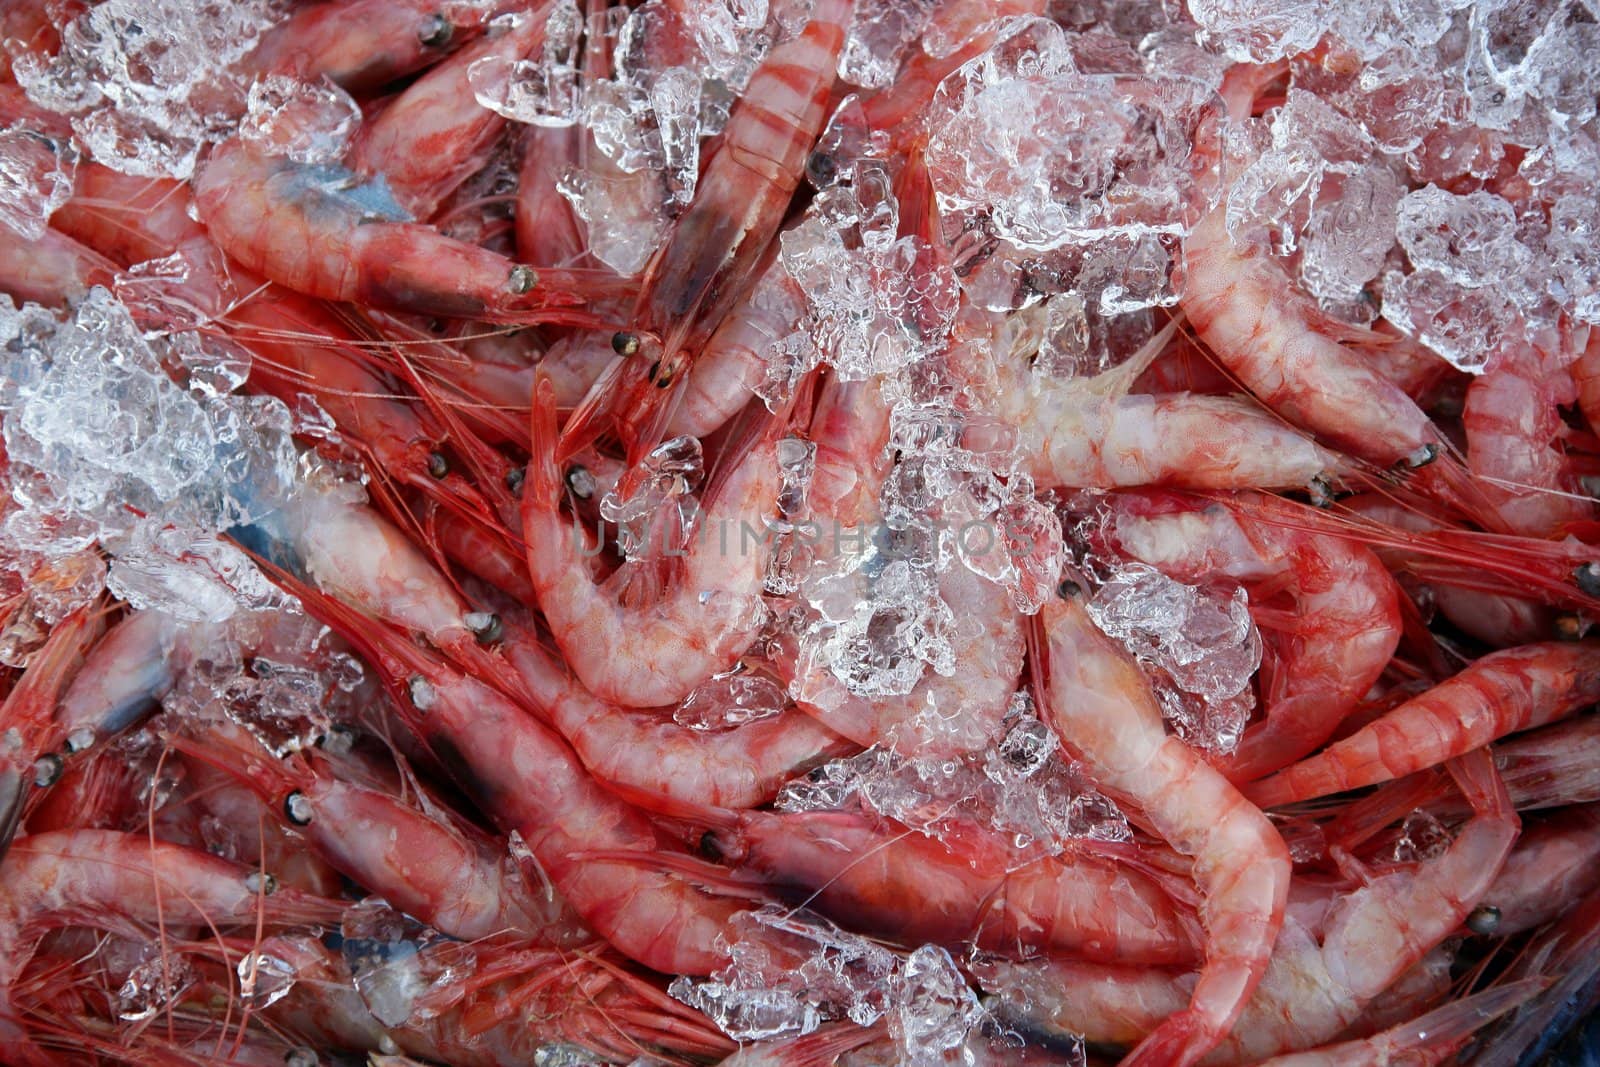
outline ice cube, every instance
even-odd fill
[[[71,198],[77,159],[73,148],[57,139],[19,125],[0,132],[0,224],[25,240],[37,241],[44,237],[51,215]]]
[[[271,75],[251,85],[247,99],[247,111],[239,127],[240,138],[266,154],[283,156],[303,164],[335,163],[343,156],[362,117],[360,106],[340,87],[325,79],[316,85],[279,75]]]

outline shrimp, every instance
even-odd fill
[[[464,4],[443,6],[436,0],[345,0],[307,5],[262,36],[254,50],[240,62],[241,69],[258,77],[283,73],[311,83],[324,76],[351,92],[376,90],[433,63],[482,27],[501,5]]]
[[[677,703],[710,674],[727,669],[757,634],[764,610],[760,597],[771,545],[770,532],[753,528],[775,510],[780,483],[775,451],[786,420],[769,416],[769,427],[737,457],[724,457],[732,470],[714,495],[708,494],[695,542],[684,551],[680,576],[656,601],[627,607],[624,596],[643,564],[625,564],[600,586],[591,578],[577,531],[560,517],[560,500],[564,484],[555,462],[554,389],[541,377],[534,397],[532,455],[523,487],[522,522],[529,568],[543,613],[557,644],[586,688],[605,701],[634,708]],[[761,538],[753,551],[747,543],[747,533]]]
[[[1290,613],[1275,613],[1278,653],[1272,684],[1263,684],[1267,719],[1246,730],[1235,753],[1212,762],[1233,781],[1247,781],[1279,769],[1320,746],[1383,673],[1402,635],[1397,588],[1383,566],[1366,548],[1338,538],[1251,519],[1271,517],[1272,498],[1243,497],[1233,506],[1167,494],[1121,494],[1106,499],[1105,534],[1114,546],[1184,582],[1198,583],[1217,575],[1287,593],[1294,607]]]
[[[674,225],[670,238],[647,265],[634,317],[642,329],[660,336],[659,350],[648,364],[641,358],[623,364],[618,378],[575,412],[564,433],[564,455],[598,436],[600,415],[627,416],[625,444],[632,464],[659,444],[676,402],[676,390],[666,393],[700,355],[709,336],[754,282],[756,266],[775,234],[802,176],[806,158],[822,126],[854,0],[816,0],[809,21],[799,35],[774,47],[753,75],[703,169],[693,201]]]
[[[1533,645],[1486,655],[1458,674],[1312,756],[1246,786],[1245,794],[1262,807],[1273,807],[1382,782],[1435,765],[1510,734],[1555,721],[1600,698],[1600,645],[1555,643]]]
[[[748,904],[701,890],[666,873],[638,870],[619,862],[585,862],[574,857],[586,851],[655,852],[666,844],[648,818],[589,777],[573,752],[558,735],[484,683],[447,669],[439,660],[368,617],[307,586],[280,575],[280,580],[306,603],[308,609],[363,651],[395,693],[403,718],[469,797],[506,831],[517,830],[552,883],[588,927],[631,959],[660,972],[704,975],[727,962],[717,939]]]
[[[242,265],[300,293],[333,301],[352,301],[391,310],[509,322],[557,321],[578,324],[609,321],[604,305],[623,296],[626,284],[611,274],[565,270],[535,270],[413,222],[378,183],[358,183],[352,173],[340,167],[313,167],[264,154],[234,139],[217,147],[193,182],[196,206],[214,241]]]
[[[1303,1052],[1284,1054],[1264,1061],[1257,1067],[1383,1067],[1404,1062],[1422,1067],[1449,1062],[1475,1031],[1516,1008],[1550,984],[1542,979],[1528,979],[1502,984],[1452,1002],[1416,1018],[1390,1028],[1375,1036]]]
[[[501,847],[439,816],[377,790],[341,779],[326,759],[311,754],[277,760],[236,727],[219,722],[204,725],[196,736],[174,735],[172,745],[192,759],[207,762],[244,782],[273,807],[277,817],[298,830],[312,850],[345,875],[399,909],[458,939],[475,940],[505,933],[540,943],[569,944],[587,938],[562,899],[537,899]]]
[[[468,69],[480,61],[516,62],[541,47],[552,2],[547,1],[539,9],[513,17],[510,26],[451,57],[418,79],[363,126],[345,162],[355,172],[382,179],[400,207],[415,218],[431,219],[446,196],[472,174],[481,169],[506,122],[501,115],[478,104],[468,80]]]
[[[1345,465],[1302,433],[1241,398],[1189,394],[1154,396],[1129,393],[1133,383],[1176,333],[1178,321],[1170,322],[1125,363],[1090,378],[1051,379],[1023,368],[1023,358],[1038,347],[1038,315],[1018,319],[1023,328],[994,316],[988,329],[993,373],[980,387],[984,409],[993,413],[995,424],[975,420],[966,430],[963,445],[981,452],[1012,445],[1040,487],[1122,487],[1161,485],[1221,489],[1312,487],[1314,495],[1325,496]]]
[[[1226,226],[1226,202],[1210,210],[1193,228],[1184,242],[1181,306],[1196,331],[1219,361],[1268,407],[1350,453],[1387,465],[1401,463],[1415,468],[1434,460],[1446,443],[1436,427],[1405,392],[1373,370],[1337,340],[1321,331],[1331,326],[1309,297],[1293,290],[1286,275],[1260,248],[1237,244]]]
[[[1246,1063],[1331,1041],[1362,1017],[1369,1004],[1468,919],[1488,891],[1517,837],[1519,822],[1484,750],[1451,763],[1451,772],[1471,801],[1474,813],[1442,855],[1422,863],[1364,875],[1362,884],[1350,892],[1314,894],[1308,886],[1290,911],[1263,977],[1232,1030],[1205,1063]],[[1162,1018],[1182,1002],[1186,985],[1168,974],[1062,961],[1039,964],[989,964],[990,980],[1018,988],[1037,1002],[1036,1013],[1053,1028],[1075,1031],[1093,1040],[1120,1043],[1171,1024]]]
[[[1068,597],[1074,590],[1064,582],[1061,596],[1046,603],[1039,616],[1048,649],[1042,711],[1060,739],[1087,761],[1101,785],[1138,803],[1151,826],[1180,852],[1195,859],[1194,876],[1205,898],[1199,914],[1206,931],[1205,962],[1187,1007],[1171,1015],[1129,1056],[1128,1064],[1193,1064],[1226,1037],[1266,970],[1283,918],[1290,878],[1290,857],[1280,835],[1264,816],[1179,739],[1166,734],[1158,706],[1146,680],[1129,657],[1094,626],[1082,604]]]
[[[952,840],[937,840],[870,813],[839,811],[771,812],[718,810],[698,804],[676,804],[669,814],[708,829],[700,846],[734,867],[733,878],[746,878],[843,923],[907,945],[973,943],[983,949],[1025,957],[1041,952],[1089,959],[1161,965],[1194,961],[1198,955],[1192,918],[1155,881],[1132,866],[1087,853],[1043,857],[1014,869],[1011,854],[980,829]]]
[[[245,924],[260,921],[273,926],[336,925],[344,905],[284,888],[267,894],[255,872],[206,853],[138,836],[97,829],[31,835],[14,842],[0,873],[0,1034],[5,1034],[9,1053],[24,1063],[48,1062],[24,1035],[8,1004],[16,979],[31,952],[32,944],[49,926],[75,922],[122,919],[145,923]]]
[[[726,730],[700,731],[661,718],[659,714],[618,707],[592,695],[531,640],[511,630],[505,644],[506,657],[520,673],[531,693],[530,708],[565,738],[589,772],[601,781],[637,789],[641,806],[649,807],[648,794],[692,800],[729,808],[747,808],[770,802],[784,782],[827,760],[853,751],[854,747],[794,708]]]
[[[524,133],[514,221],[519,258],[535,267],[560,267],[576,265],[585,255],[588,246],[584,224],[556,185],[577,159],[584,132],[579,125],[564,127],[530,126]]]
[[[55,706],[56,730],[65,739],[67,752],[80,752],[120,734],[152,711],[203,649],[208,626],[180,620],[158,609],[131,613],[111,628],[87,655],[83,668]]]
[[[38,241],[24,242],[8,235],[6,240],[0,242],[0,292],[8,294],[19,303],[27,301],[58,308],[81,300],[93,286],[111,286],[117,266],[93,250],[54,229],[48,229]]]
[[[1546,352],[1540,345],[1509,340],[1502,344],[1468,389],[1462,419],[1468,442],[1467,462],[1473,474],[1490,483],[1486,490],[1506,531],[1533,536],[1548,536],[1561,526],[1593,516],[1594,502],[1579,496],[1577,478],[1556,444],[1565,427],[1559,409],[1577,399],[1571,378],[1555,353]]]
[[[1498,937],[1508,937],[1541,926],[1565,913],[1593,886],[1600,883],[1600,804],[1590,803],[1561,809],[1526,827],[1496,880],[1484,895],[1476,931]]]
[[[21,820],[29,782],[42,786],[50,783],[59,772],[58,757],[42,756],[52,729],[51,715],[62,690],[82,667],[89,648],[99,639],[103,626],[100,610],[93,605],[86,605],[65,616],[50,632],[43,645],[33,654],[25,671],[0,706],[0,792],[0,860],[4,855]]]

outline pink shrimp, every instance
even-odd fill
[[[638,870],[627,864],[580,861],[574,857],[585,851],[656,852],[667,844],[647,818],[589,777],[561,737],[483,683],[449,670],[439,660],[373,620],[296,581],[281,579],[313,612],[363,651],[392,689],[405,720],[468,796],[506,831],[517,830],[553,884],[589,927],[630,958],[658,971],[708,975],[727,961],[717,939],[746,904],[706,892],[662,872]]]
[[[195,736],[175,735],[172,744],[193,759],[208,762],[245,783],[272,806],[278,818],[299,831],[312,850],[345,875],[399,909],[454,937],[472,941],[504,933],[521,939],[554,945],[578,943],[588,937],[564,902],[553,894],[539,900],[512,864],[506,850],[427,809],[339,777],[328,760],[314,755],[276,759],[236,726],[219,722],[204,725]]]
[[[724,730],[697,730],[663,718],[657,713],[617,707],[592,695],[531,640],[513,630],[508,633],[504,652],[530,688],[532,709],[566,739],[590,773],[601,781],[637,789],[641,806],[650,807],[649,794],[739,809],[769,803],[787,780],[855,747],[795,709],[788,708],[773,716]]]
[[[1363,875],[1363,884],[1349,893],[1318,892],[1306,885],[1291,908],[1264,975],[1232,1030],[1205,1063],[1246,1063],[1333,1040],[1364,1015],[1369,1005],[1468,919],[1493,882],[1518,834],[1518,820],[1484,750],[1452,763],[1452,771],[1475,811],[1442,855],[1422,863]],[[1059,961],[1041,964],[991,964],[990,981],[1011,985],[1034,998],[1050,1027],[1077,1031],[1092,1039],[1121,1043],[1170,1024],[1162,1019],[1183,1002],[1185,985],[1170,974]]]
[[[770,812],[717,810],[696,804],[677,804],[670,814],[707,831],[700,846],[734,867],[734,878],[754,878],[755,883],[844,923],[909,946],[929,942],[952,946],[970,942],[990,951],[1025,956],[1040,952],[1100,960],[1163,965],[1197,958],[1193,918],[1152,879],[1132,865],[1084,852],[1044,857],[1012,870],[1011,856],[980,827],[947,840],[933,839],[875,814],[845,811]]]
[[[0,1031],[6,1034],[10,1054],[23,1064],[48,1062],[23,1034],[6,1001],[37,937],[48,927],[74,921],[120,918],[146,923],[234,925],[262,921],[273,926],[337,923],[344,907],[338,903],[284,889],[267,894],[253,871],[208,854],[138,836],[98,830],[80,830],[35,835],[15,841],[0,872],[0,986],[6,997],[0,1004]]]
[[[352,0],[307,5],[268,32],[239,66],[254,75],[287,74],[311,83],[324,76],[352,92],[375,90],[431,64],[482,27],[494,10],[480,4],[442,5],[436,0]]]
[[[1263,684],[1267,719],[1247,729],[1236,752],[1214,762],[1232,781],[1246,781],[1279,769],[1321,745],[1384,671],[1401,637],[1397,587],[1377,559],[1360,544],[1257,520],[1272,515],[1272,498],[1246,497],[1231,505],[1150,492],[1109,497],[1104,532],[1113,545],[1183,581],[1197,583],[1221,574],[1255,588],[1284,591],[1293,603],[1292,613],[1275,613],[1278,653],[1271,684]]]
[[[737,457],[724,457],[732,469],[701,515],[698,535],[679,560],[681,573],[655,601],[628,608],[624,595],[644,564],[626,564],[601,585],[595,585],[575,529],[559,514],[563,482],[555,462],[554,389],[542,378],[534,397],[532,457],[523,487],[522,516],[530,572],[548,625],[569,664],[590,691],[608,702],[637,707],[677,703],[710,674],[727,669],[757,634],[762,614],[761,592],[772,537],[760,526],[774,512],[780,483],[775,449],[786,419],[770,416],[768,428]],[[751,535],[760,539],[753,549],[748,542]]]
[[[1073,591],[1064,583],[1061,597],[1049,601],[1039,613],[1048,652],[1042,709],[1062,742],[1083,756],[1101,785],[1136,802],[1152,826],[1181,853],[1195,858],[1195,877],[1205,898],[1199,914],[1206,931],[1206,961],[1187,1008],[1172,1015],[1134,1051],[1129,1064],[1192,1064],[1226,1036],[1265,971],[1283,916],[1291,869],[1287,850],[1276,829],[1219,774],[1176,737],[1167,736],[1153,692],[1133,661],[1094,626],[1082,605],[1066,597]]]
[[[1455,1001],[1368,1038],[1336,1044],[1309,1051],[1285,1054],[1264,1061],[1257,1067],[1388,1067],[1399,1062],[1424,1067],[1449,1062],[1475,1031],[1514,1009],[1550,984],[1542,979],[1528,979],[1507,983]]]
[[[9,234],[0,244],[0,290],[19,302],[29,301],[51,307],[61,307],[85,297],[92,286],[111,286],[116,269],[115,265],[91,249],[50,228],[38,241],[24,242]]]
[[[1468,464],[1473,473],[1490,484],[1485,490],[1508,532],[1547,537],[1562,525],[1591,517],[1595,511],[1593,502],[1580,496],[1577,479],[1557,446],[1564,426],[1559,409],[1576,399],[1571,377],[1555,355],[1537,344],[1509,340],[1492,356],[1483,373],[1468,388],[1462,419],[1468,439]]]
[[[478,104],[468,80],[468,68],[481,61],[515,62],[541,47],[551,5],[548,1],[540,8],[514,17],[510,26],[461,51],[422,76],[365,124],[345,160],[349,168],[368,177],[381,175],[397,203],[413,217],[431,219],[446,196],[470,175],[481,169],[506,122],[502,116]]]
[[[1582,345],[1571,367],[1571,373],[1577,393],[1577,403],[1592,431],[1600,427],[1600,330],[1590,327]]]
[[[1259,248],[1236,243],[1226,226],[1226,203],[1210,210],[1193,228],[1184,242],[1182,306],[1192,325],[1220,362],[1267,406],[1345,450],[1386,465],[1401,462],[1416,468],[1438,457],[1445,439],[1412,399],[1325,332],[1331,325],[1307,295],[1294,292],[1284,271]]]
[[[1245,787],[1246,795],[1263,807],[1273,807],[1382,782],[1440,763],[1510,734],[1553,722],[1600,697],[1600,645],[1559,643],[1528,646],[1486,655],[1459,674],[1397,708],[1352,735],[1299,762]]]
[[[603,306],[622,296],[626,288],[615,276],[594,271],[535,270],[411,221],[378,184],[356,184],[350,172],[334,167],[311,167],[261,153],[236,139],[218,147],[193,182],[197,210],[215,241],[244,266],[305,295],[424,314],[518,322],[560,321],[578,324],[611,321]]]
[[[1129,360],[1094,377],[1058,379],[1036,374],[1026,368],[1025,358],[1041,339],[1039,333],[1016,333],[1013,325],[993,316],[993,374],[981,387],[985,410],[993,413],[996,423],[974,422],[965,433],[965,444],[980,451],[1008,445],[1016,447],[1040,487],[1120,487],[1162,485],[1220,489],[1313,487],[1313,493],[1324,496],[1344,466],[1339,459],[1278,419],[1241,398],[1185,394],[1158,397],[1128,392],[1137,378],[1177,331],[1177,321],[1168,324]]]
[[[1512,936],[1559,918],[1600,881],[1600,805],[1591,803],[1558,810],[1526,827],[1493,885],[1486,891],[1474,931],[1499,937]]]
[[[642,329],[659,335],[660,343],[649,345],[649,357],[625,362],[617,379],[576,411],[564,434],[564,454],[592,442],[602,429],[601,415],[624,416],[630,462],[635,462],[661,442],[683,371],[700,356],[706,340],[754,282],[757,265],[775,234],[803,173],[806,157],[823,123],[854,0],[818,0],[802,33],[774,47],[753,75],[703,169],[692,203],[675,224],[671,236],[647,266],[634,317]]]

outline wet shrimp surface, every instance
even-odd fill
[[[1581,1046],[1600,1002],[1600,634],[1600,78],[1600,14],[1586,0],[1300,3],[1115,0],[54,0],[0,5],[0,1045],[6,1064],[931,1066],[1538,1063]]]

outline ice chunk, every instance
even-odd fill
[[[469,945],[453,941],[389,908],[381,900],[369,899],[348,908],[341,925],[341,952],[367,1009],[385,1026],[401,1026],[413,1018],[425,1020],[438,1014],[441,1006],[448,1008],[451,996],[461,996],[460,983],[477,969],[476,953]]]
[[[1480,374],[1497,345],[1520,331],[1518,309],[1501,287],[1466,288],[1437,271],[1422,269],[1408,275],[1393,270],[1384,276],[1382,316],[1462,371]]]
[[[732,962],[705,982],[676,978],[667,992],[708,1015],[726,1033],[738,1040],[759,1040],[811,1033],[825,1020],[847,1018],[863,1026],[875,1023],[888,1007],[890,981],[899,961],[889,950],[807,914],[769,905],[736,916],[729,925],[734,940],[727,946]]]
[[[782,687],[771,680],[757,675],[733,672],[713,676],[690,693],[674,712],[673,718],[678,724],[697,730],[729,729],[780,714],[788,704],[788,698]]]
[[[186,621],[222,622],[241,609],[260,610],[282,603],[282,592],[264,576],[249,557],[234,545],[210,535],[169,525],[145,523],[138,526],[128,544],[121,546],[111,565],[106,587],[137,610],[156,609]]]
[[[1437,858],[1447,850],[1451,842],[1451,834],[1437,818],[1423,809],[1416,809],[1407,815],[1402,825],[1401,832],[1392,849],[1392,855],[1395,862],[1414,863]]]
[[[1513,284],[1531,268],[1532,252],[1517,240],[1517,218],[1511,204],[1494,194],[1480,191],[1459,196],[1431,186],[1406,195],[1400,203],[1398,215],[1398,237],[1416,270],[1432,270],[1445,279],[1465,287]]]
[[[51,215],[71,198],[77,159],[76,152],[70,145],[21,125],[0,132],[0,224],[25,240],[37,241],[45,235]]]
[[[1200,25],[1202,42],[1218,48],[1236,62],[1267,63],[1310,50],[1326,32],[1329,14],[1327,6],[1314,0],[1191,0],[1188,6],[1189,15]]]
[[[1252,704],[1249,685],[1263,655],[1260,637],[1249,615],[1245,590],[1235,586],[1230,595],[1180,583],[1141,563],[1119,566],[1086,605],[1098,628],[1123,642],[1134,654],[1169,678],[1181,693],[1163,701],[1171,722],[1190,743],[1225,752],[1235,746]],[[1191,694],[1200,703],[1183,699],[1182,694]]]
[[[236,970],[239,980],[240,995],[251,1010],[262,1010],[278,1002],[291,991],[296,981],[297,973],[292,964],[282,959],[254,949],[241,959]]]
[[[35,52],[19,56],[13,66],[18,82],[37,105],[73,115],[74,132],[97,160],[130,174],[188,179],[202,145],[231,136],[244,106],[244,90],[228,68],[246,54],[274,18],[274,5],[267,0],[110,0],[87,10],[61,29],[61,48],[50,58]]]
[[[602,520],[616,525],[618,547],[629,560],[684,552],[688,535],[699,512],[698,502],[691,494],[699,485],[704,473],[700,442],[695,437],[681,436],[662,443],[641,461],[633,491],[625,497],[617,488],[610,491],[600,500],[599,509]]]
[[[264,153],[286,157],[300,163],[313,165],[335,163],[343,156],[362,117],[360,106],[340,87],[325,79],[318,85],[279,75],[271,75],[251,85],[247,99],[247,110],[239,129],[240,137]]]
[[[632,275],[640,272],[665,239],[670,227],[671,218],[666,208],[668,193],[664,175],[652,170],[605,172],[572,169],[558,181],[558,189],[584,222],[590,243],[589,250],[598,260],[622,275]]]
[[[937,0],[862,0],[853,10],[846,41],[839,63],[839,75],[845,81],[865,88],[882,89],[892,83],[907,52],[928,25],[931,16],[940,6]]]
[[[131,1022],[145,1021],[170,1007],[199,979],[195,969],[184,955],[147,945],[148,957],[134,967],[116,994],[118,1018]]]
[[[888,1017],[890,1031],[901,1053],[900,1062],[908,1067],[943,1067],[948,1054],[962,1048],[969,1034],[986,1016],[977,997],[945,949],[930,945],[916,949],[906,961],[896,981],[895,1004]]]
[[[1308,220],[1299,271],[1307,290],[1327,307],[1359,302],[1367,283],[1378,275],[1395,240],[1395,213],[1404,190],[1388,168],[1376,165],[1355,170],[1326,182]]]
[[[468,81],[479,104],[513,121],[551,127],[570,126],[579,119],[579,84],[577,68],[585,22],[575,0],[558,0],[550,9],[540,57],[513,61],[497,54],[480,58],[468,69]],[[530,15],[504,15],[502,19],[523,19]]]
[[[1592,323],[1600,323],[1600,215],[1591,197],[1567,195],[1557,200],[1550,208],[1550,228],[1547,244],[1568,299],[1571,312],[1576,318]]]

